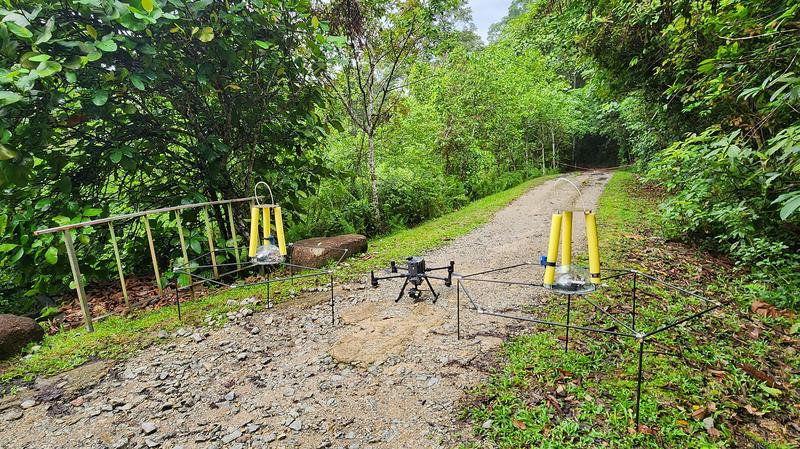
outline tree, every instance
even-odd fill
[[[343,106],[354,126],[366,135],[367,142],[371,200],[376,223],[381,223],[380,205],[375,150],[376,134],[379,128],[389,120],[403,89],[407,71],[415,59],[424,51],[423,43],[434,35],[437,24],[456,3],[438,0],[420,1],[392,0],[336,0],[329,5],[324,13],[330,22],[331,33],[341,36],[335,57],[336,63],[326,75],[327,84]]]
[[[317,151],[308,151],[324,136],[326,123],[320,108],[326,105],[318,74],[326,68],[322,30],[307,1],[251,0],[216,2],[209,0],[134,0],[129,4],[111,0],[25,1],[12,10],[0,10],[0,81],[3,85],[0,94],[0,186],[0,231],[4,289],[26,287],[30,292],[58,290],[66,280],[66,262],[54,237],[34,239],[29,234],[39,227],[178,202],[249,195],[255,180],[266,177],[281,194],[281,201],[291,204],[326,172]],[[102,272],[102,264],[95,264],[102,244],[88,229],[82,237],[88,265]],[[52,274],[56,282],[46,276],[31,284],[38,266],[39,273]],[[224,227],[228,220],[216,220]]]

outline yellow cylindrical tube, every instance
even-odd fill
[[[269,208],[265,207],[263,210],[263,233],[264,245],[269,245],[269,238],[271,230],[270,227],[270,215]]]
[[[571,265],[572,239],[572,228],[573,216],[572,211],[564,211],[562,215],[562,265],[567,266]]]
[[[558,246],[560,234],[560,230],[562,218],[561,214],[553,214],[550,235],[543,285],[548,286],[552,286],[554,282],[555,278],[556,261],[558,256]]]
[[[586,234],[588,246],[589,269],[590,275],[590,279],[593,284],[601,284],[600,264],[599,246],[596,222],[596,214],[593,212],[586,212]]]
[[[259,236],[259,213],[258,208],[252,206],[251,211],[250,235],[249,256],[251,258],[255,257],[258,244]]]
[[[286,244],[284,236],[281,207],[275,207],[274,210],[275,226],[279,249],[281,255],[285,256],[287,255]]]

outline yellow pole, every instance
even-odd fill
[[[257,207],[251,207],[251,215],[250,234],[249,257],[251,258],[255,257],[258,244],[259,217],[259,212]]]
[[[552,215],[552,221],[550,235],[546,265],[543,284],[546,286],[550,286],[554,283],[555,275],[556,262],[558,255],[558,247],[562,215],[557,213]]]
[[[281,207],[275,207],[274,209],[275,225],[278,242],[279,249],[281,255],[286,256],[287,254],[286,246],[283,227]]]
[[[564,211],[562,215],[562,265],[567,266],[571,266],[572,238],[572,228],[573,216],[572,211]]]
[[[263,210],[263,220],[264,222],[263,227],[263,231],[264,245],[269,245],[269,237],[271,229],[270,228],[270,209],[266,206]]]
[[[596,223],[596,213],[589,211],[584,214],[586,214],[586,233],[588,246],[588,250],[590,279],[593,284],[601,284],[599,247]]]

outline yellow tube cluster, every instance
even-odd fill
[[[573,214],[571,210],[553,214],[546,260],[543,284],[548,287],[552,287],[555,281],[556,267],[556,262],[558,255],[559,238],[561,239],[562,253],[561,265],[567,267],[571,265],[572,247],[572,234]],[[596,284],[601,284],[599,247],[596,220],[596,213],[586,210],[585,215],[588,250],[590,282]]]
[[[543,284],[546,286],[552,286],[555,279],[555,274],[556,262],[558,255],[558,246],[561,229],[562,215],[560,214],[553,214],[552,219],[549,243]]]
[[[585,212],[586,232],[588,247],[589,269],[590,279],[593,284],[600,284],[601,282],[600,264],[599,247],[595,213],[590,211]]]
[[[270,212],[271,207],[260,207],[252,206],[251,211],[249,257],[251,258],[255,257],[259,242],[259,221],[261,215],[263,218],[263,244],[268,246],[271,229]],[[281,208],[276,206],[273,213],[274,214],[275,226],[280,254],[284,256],[287,255],[287,252],[282,219],[282,213]],[[259,208],[264,209],[260,214]]]

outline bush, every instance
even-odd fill
[[[800,270],[800,237],[799,233],[800,215],[790,202],[782,200],[795,189],[796,181],[793,171],[800,156],[794,149],[800,141],[786,142],[786,137],[777,137],[770,141],[766,151],[753,151],[737,132],[726,135],[717,127],[712,127],[699,134],[692,134],[655,155],[648,167],[645,179],[663,185],[671,195],[662,205],[662,217],[667,236],[673,238],[707,238],[715,242],[719,250],[732,256],[737,265],[749,268],[751,280],[758,284],[757,292],[762,298],[784,307],[800,308],[800,279],[797,275]],[[777,136],[798,135],[788,131]]]

